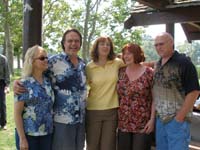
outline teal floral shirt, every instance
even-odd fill
[[[53,91],[51,87],[51,84],[48,78],[44,77],[42,86],[39,82],[38,82],[32,77],[28,77],[26,78],[21,80],[21,81],[23,85],[27,90],[27,92],[20,94],[15,96],[15,101],[24,101],[24,109],[22,114],[23,120],[24,130],[27,135],[36,136],[41,136],[51,134],[53,131],[53,111],[54,95]]]

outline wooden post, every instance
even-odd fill
[[[24,7],[23,11],[24,15],[23,20],[23,56],[24,56],[28,48],[36,44],[41,45],[42,41],[42,35],[41,37],[42,31],[42,10],[43,4],[42,6],[43,0],[24,0]]]
[[[166,24],[166,32],[170,33],[174,39],[174,23],[168,23],[170,24]]]

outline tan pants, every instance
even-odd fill
[[[116,150],[116,137],[117,119],[117,108],[113,109],[105,110],[87,110],[86,113],[86,134],[87,150]]]

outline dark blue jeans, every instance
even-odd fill
[[[0,80],[0,124],[2,127],[6,125],[6,101],[4,89],[5,88],[5,84],[4,80]]]
[[[52,134],[48,134],[50,135],[40,136],[32,136],[26,135],[27,140],[29,145],[29,150],[52,150]],[[19,137],[17,133],[17,131],[15,131],[15,136],[16,146],[17,150],[20,150],[19,145]]]

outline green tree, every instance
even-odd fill
[[[2,11],[1,9],[2,14],[1,15],[2,27],[4,34],[4,47],[5,55],[7,56],[9,68],[10,72],[13,73],[13,44],[11,40],[11,33],[10,29],[11,25],[11,18],[10,5],[8,1],[9,0],[2,0],[1,3],[1,7]]]
[[[178,43],[175,49],[177,49],[179,52],[184,53],[189,56],[190,56],[191,50],[192,49],[191,44],[186,41],[183,43]]]
[[[141,34],[144,32],[140,29],[136,29],[126,30],[123,28],[123,24],[126,17],[129,16],[129,11],[128,11],[131,6],[128,2],[128,0],[111,0],[113,1],[105,0],[73,0],[75,1],[67,0],[43,0],[44,4],[43,17],[43,31],[42,35],[43,45],[46,49],[52,53],[56,53],[61,50],[60,42],[63,32],[68,28],[73,27],[78,29],[83,35],[83,40],[82,53],[80,53],[85,60],[89,60],[89,49],[91,44],[98,36],[103,35],[110,36],[113,40],[116,46],[116,51],[120,52],[121,48],[125,43],[132,42],[141,43]],[[18,67],[20,67],[20,59],[22,52],[22,43],[23,5],[23,1],[19,0],[0,0],[0,22],[1,20],[0,29],[0,39],[1,43],[5,43],[5,48],[6,54],[9,59],[10,67],[12,71],[13,65],[13,53],[18,59]]]
[[[70,8],[68,4],[63,0],[58,0],[60,1],[54,0],[46,0],[44,1],[43,20],[43,31],[42,35],[43,43],[43,47],[45,48],[52,53],[56,53],[56,52],[61,50],[60,43],[63,32],[70,26]]]
[[[200,42],[196,42],[198,41],[192,43],[192,48],[191,55],[190,55],[192,60],[195,65],[200,65]]]
[[[23,43],[22,34],[23,26],[22,28],[23,22],[23,1],[19,0],[14,0],[16,1],[12,0],[14,1],[11,4],[12,17],[11,20],[12,20],[11,25],[11,37],[13,44],[14,52],[14,56],[18,57],[17,58],[17,67],[19,68],[21,67],[20,62],[20,61],[22,57],[22,47]]]
[[[159,58],[159,56],[158,56],[154,46],[154,41],[152,37],[144,34],[142,38],[142,47],[144,51],[146,59],[146,61],[157,61]]]
[[[83,41],[82,56],[84,60],[88,61],[89,57],[89,52],[91,41],[95,33],[97,33],[97,26],[98,26],[97,22],[100,20],[98,19],[99,13],[99,9],[101,2],[101,0],[93,0],[95,1],[89,0],[84,0],[85,8],[84,18],[83,35]]]
[[[105,25],[107,25],[107,27],[104,32],[111,36],[114,42],[116,48],[116,52],[121,52],[121,49],[124,44],[132,42],[133,43],[141,44],[142,37],[141,35],[145,32],[140,28],[124,29],[124,22],[126,18],[130,15],[130,10],[133,3],[136,3],[134,2],[135,1],[131,2],[127,0],[112,0],[109,6],[108,5],[104,12],[105,15],[103,16],[105,20]],[[109,16],[108,14],[109,11]]]
[[[0,36],[0,40],[1,42],[4,46],[5,55],[7,56],[9,64],[9,68],[12,74],[13,72],[13,55],[16,55],[18,59],[19,60],[20,60],[20,56],[22,48],[22,17],[23,13],[22,8],[22,1],[20,0],[1,0],[0,3],[0,22],[1,20],[0,28],[0,32],[2,36]],[[19,66],[19,62],[18,60],[18,68]]]
[[[192,62],[196,65],[200,65],[200,42],[198,41],[193,41],[192,43],[188,43],[186,40],[183,44],[181,43],[179,43],[176,47],[176,48],[179,52],[184,53],[191,58]]]
[[[103,35],[110,36],[113,40],[116,46],[116,52],[120,51],[122,46],[126,43],[131,42],[135,42],[139,44],[141,43],[141,34],[144,32],[140,29],[136,29],[126,30],[123,27],[124,19],[129,15],[129,11],[130,5],[127,6],[128,0],[114,0],[110,1],[94,0],[87,0],[65,1],[61,0],[57,1],[53,0],[46,0],[44,7],[45,8],[44,12],[45,12],[43,17],[44,21],[44,31],[43,35],[44,45],[48,50],[58,49],[61,37],[66,28],[74,27],[80,30],[83,35],[83,39],[82,52],[81,54],[83,59],[88,60],[89,58],[89,52],[90,46],[93,40],[97,38],[98,36]]]

